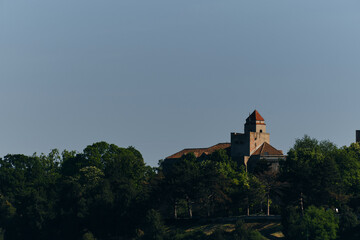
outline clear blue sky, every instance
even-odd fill
[[[215,0],[57,0],[0,0],[0,157],[10,153],[47,153],[54,148],[81,151],[85,146],[102,140],[124,147],[131,145],[140,150],[148,164],[155,166],[158,160],[187,147],[207,147],[220,142],[229,142],[231,131],[242,132],[245,118],[256,108],[266,120],[272,145],[286,152],[293,144],[295,139],[307,134],[320,140],[327,139],[340,146],[347,145],[354,141],[356,129],[360,129],[359,93],[360,89],[360,1],[318,0],[291,1],[287,0]]]

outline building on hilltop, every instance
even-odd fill
[[[270,134],[266,132],[266,126],[264,118],[263,118],[256,109],[246,120],[244,127],[244,133],[231,133],[231,158],[236,161],[243,163],[250,171],[254,169],[256,164],[260,160],[265,160],[270,163],[271,163],[273,168],[277,169],[279,160],[285,158],[282,151],[277,149],[270,145]]]
[[[214,151],[222,149],[226,150],[233,160],[243,163],[249,171],[252,171],[260,160],[264,160],[270,164],[274,170],[278,170],[279,161],[286,158],[281,150],[278,150],[270,145],[270,134],[266,132],[266,126],[264,118],[255,110],[246,120],[244,127],[244,133],[231,133],[231,143],[220,143],[208,148],[193,148],[185,149],[166,158],[165,161],[169,163],[181,158],[184,154],[193,153],[199,159],[204,159]]]

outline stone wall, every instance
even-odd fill
[[[243,159],[244,156],[250,156],[253,151],[254,151],[265,142],[269,143],[270,145],[270,135],[269,133],[261,132],[248,132],[243,134],[241,133],[231,133],[231,156],[233,159],[238,161]],[[246,165],[246,160],[245,162],[244,162]]]

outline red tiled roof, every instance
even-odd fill
[[[283,152],[280,150],[278,150],[266,142],[264,142],[255,152],[250,155],[254,155],[266,156],[270,155],[283,155]]]
[[[261,116],[257,110],[255,110],[247,119],[247,120],[254,121],[265,121],[263,117]]]
[[[204,154],[208,155],[216,151],[217,150],[229,148],[232,145],[229,143],[221,143],[217,144],[208,148],[193,148],[183,149],[183,150],[172,155],[166,158],[167,159],[181,158],[184,154],[193,153],[197,158]]]

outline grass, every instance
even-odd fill
[[[173,223],[168,225],[170,229],[174,230],[175,229],[180,229],[186,232],[196,232],[200,231],[206,234],[206,235],[210,235],[217,230],[223,230],[227,232],[232,232],[235,228],[235,223],[204,223],[192,221],[190,222]],[[286,239],[281,231],[282,228],[280,222],[252,222],[250,223],[245,223],[246,227],[259,231],[266,239],[273,240],[281,240]]]

